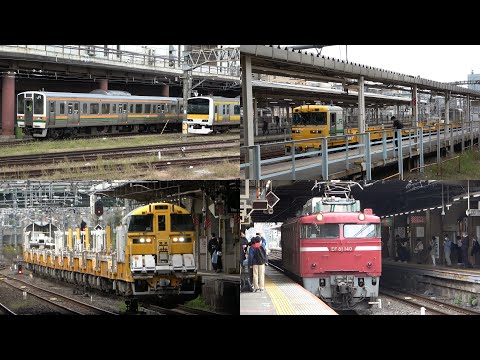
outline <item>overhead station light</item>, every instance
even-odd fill
[[[289,101],[293,101],[293,99],[284,99],[282,100]]]
[[[459,201],[460,199],[460,197],[456,198],[454,198],[453,201]]]

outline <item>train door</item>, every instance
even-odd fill
[[[49,104],[49,124],[51,125],[55,125],[55,103],[54,101],[50,101]]]
[[[29,126],[32,127],[33,125],[33,100],[31,96],[33,95],[29,94],[26,94],[25,101],[25,126]],[[30,95],[30,99],[29,97],[26,97]]]
[[[338,134],[342,134],[344,133],[343,120],[343,113],[342,111],[338,111],[337,113],[336,111],[336,133]]]
[[[224,107],[224,116],[223,120],[225,121],[229,121],[230,119],[230,104],[225,104]]]
[[[119,104],[118,105],[118,118],[120,123],[127,123],[128,119],[127,109],[127,104],[125,103],[121,103]]]
[[[329,126],[330,124],[329,132],[330,136],[335,136],[337,131],[337,114],[334,112],[329,112]]]
[[[67,125],[73,125],[77,126],[79,123],[79,102],[68,102],[67,105],[67,114],[68,116]]]
[[[158,252],[157,250],[158,255],[157,262],[158,265],[164,264],[168,264],[169,259],[170,247],[170,241],[169,236],[167,230],[167,224],[166,220],[167,218],[167,214],[163,214],[159,213],[156,218],[157,224],[157,231],[156,236],[158,247]]]

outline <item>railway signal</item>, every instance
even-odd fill
[[[103,215],[103,204],[101,200],[97,200],[95,203],[95,211],[94,209],[95,215],[99,216]]]

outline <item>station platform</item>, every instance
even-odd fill
[[[218,273],[211,271],[210,272],[204,271],[198,271],[197,274],[201,278],[202,284],[202,295],[205,300],[205,303],[209,305],[218,312],[235,315],[238,315],[239,303],[240,278],[238,274],[226,274],[222,272]]]
[[[291,139],[291,134],[290,130],[285,133],[282,131],[278,132],[276,131],[271,133],[267,135],[264,135],[254,136],[254,142],[255,144],[264,143],[270,143],[284,141],[290,141]],[[243,141],[243,137],[241,135],[240,139],[241,143],[241,147],[242,146],[244,145]]]
[[[336,315],[336,312],[333,310],[317,297],[283,274],[270,266],[266,266],[265,273],[265,292],[244,292],[240,293],[240,315]]]
[[[428,264],[406,263],[398,262],[388,259],[382,259],[382,274],[380,282],[380,288],[384,285],[396,288],[400,288],[412,290],[426,294],[444,297],[448,299],[467,304],[480,293],[480,268],[464,268],[460,266],[449,266]]]

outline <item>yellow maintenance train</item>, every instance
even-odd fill
[[[310,141],[304,141],[295,144],[296,150],[300,152],[312,149],[321,149],[321,137],[328,137],[339,136],[336,138],[332,138],[328,139],[328,147],[346,146],[347,140],[349,144],[353,144],[358,143],[358,128],[345,128],[345,123],[343,117],[343,110],[340,106],[322,105],[303,105],[293,109],[292,126],[292,140],[304,140],[313,139]],[[386,135],[388,140],[394,137],[394,129],[390,127],[373,126],[368,128],[366,132],[370,132],[370,141],[377,141],[382,140],[382,131],[387,130]],[[443,131],[446,125],[436,122],[422,122],[418,125],[424,128],[424,132],[436,132],[438,128]],[[403,136],[407,136],[414,133],[414,129],[405,128],[401,131]],[[291,152],[291,145],[287,144],[285,147],[287,153]],[[454,123],[453,128],[461,127],[461,123]]]
[[[30,242],[38,237],[30,232],[36,229],[30,227],[24,238],[24,258],[28,269],[66,281],[124,295],[142,296],[147,295],[161,295],[194,294],[197,271],[194,252],[196,237],[192,215],[185,209],[177,205],[168,203],[153,203],[135,209],[123,219],[122,225],[116,228],[116,243],[112,246],[110,225],[103,229],[100,225],[92,229],[87,228],[64,231],[55,231],[55,246],[32,246]]]

